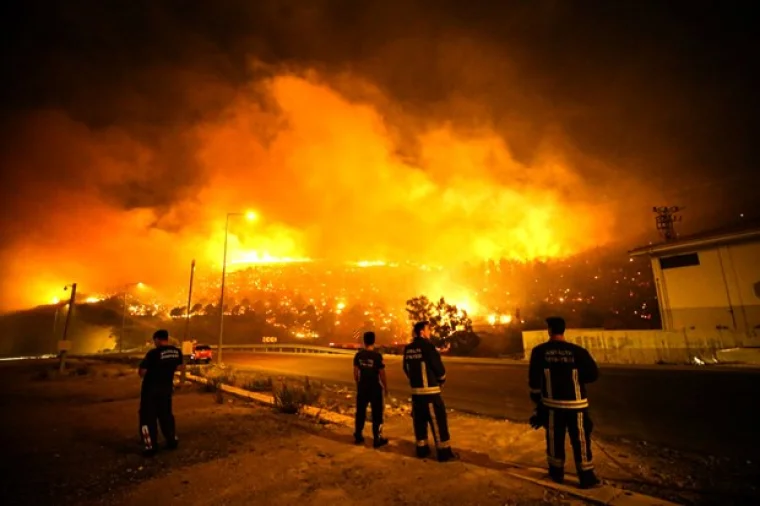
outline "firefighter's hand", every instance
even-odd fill
[[[548,425],[548,413],[543,406],[539,405],[536,409],[534,413],[531,417],[529,421],[531,427],[535,430],[542,428],[546,428]]]

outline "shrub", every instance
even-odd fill
[[[479,345],[480,343],[480,338],[475,332],[460,331],[462,332],[457,332],[452,335],[449,341],[451,347],[450,350],[452,355],[459,356],[466,356],[472,354]]]
[[[318,402],[321,397],[323,388],[321,383],[312,383],[307,376],[305,379],[303,393],[303,404],[308,405],[314,405]]]
[[[231,370],[227,370],[218,376],[221,383],[227,385],[231,386],[235,386],[236,382],[236,374]]]
[[[278,389],[274,390],[274,398],[275,408],[282,413],[291,414],[295,414],[299,412],[304,405],[313,405],[317,403],[321,396],[321,392],[322,388],[320,384],[315,384],[309,381],[307,376],[303,386],[295,385],[290,385],[284,382],[281,385]]]
[[[277,410],[283,413],[290,414],[294,414],[298,413],[302,405],[302,391],[303,389],[289,385],[283,382],[280,387],[274,391],[274,405]]]
[[[82,376],[90,375],[93,371],[93,369],[90,365],[85,363],[86,364],[81,364],[79,365],[74,369],[70,372],[71,375]]]
[[[243,383],[242,388],[248,391],[255,392],[273,392],[273,382],[271,377],[266,378],[252,378]]]
[[[34,375],[33,379],[35,380],[44,381],[52,379],[53,375],[54,375],[54,371],[47,367],[40,370]]]
[[[221,385],[227,385],[234,386],[236,381],[236,376],[232,370],[221,370],[218,374],[206,376],[207,381],[204,386],[205,391],[214,393],[217,392],[221,392]]]

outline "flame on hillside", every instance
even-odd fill
[[[58,287],[75,279],[87,293],[99,292],[106,286],[141,278],[154,287],[183,287],[191,258],[209,270],[222,268],[226,214],[241,211],[240,219],[230,220],[227,264],[233,268],[257,264],[307,262],[313,258],[343,262],[358,258],[383,258],[356,262],[360,268],[409,261],[427,265],[451,266],[470,260],[505,258],[522,260],[563,257],[609,241],[614,225],[609,208],[596,197],[596,189],[582,180],[574,165],[580,157],[567,157],[563,139],[548,137],[529,162],[514,157],[505,138],[488,128],[463,133],[450,124],[431,124],[416,128],[406,144],[414,144],[413,156],[399,156],[398,132],[377,104],[388,103],[376,89],[362,102],[352,102],[314,74],[280,75],[233,92],[234,99],[201,122],[155,132],[165,143],[150,143],[125,128],[91,129],[57,112],[28,117],[19,127],[13,166],[19,175],[18,198],[45,204],[23,215],[34,223],[36,235],[19,233],[2,245],[2,294],[14,294],[2,301],[4,309],[48,302],[61,291]],[[429,291],[432,298],[437,292],[472,314],[479,310],[470,290],[441,281]],[[173,156],[194,159],[199,173],[185,181],[183,173],[161,173],[179,168],[161,165]],[[161,204],[133,204],[127,188],[148,188]],[[67,179],[38,180],[33,176],[52,164],[68,175]],[[245,219],[245,209],[255,209],[257,219],[252,223]]]

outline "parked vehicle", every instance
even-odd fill
[[[190,356],[190,363],[200,363],[207,364],[211,362],[213,357],[212,355],[212,351],[209,345],[199,345],[195,345],[192,353]]]

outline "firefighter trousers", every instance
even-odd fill
[[[384,402],[383,391],[380,387],[376,389],[368,390],[358,389],[357,394],[355,425],[355,438],[361,439],[366,420],[367,405],[371,406],[372,420],[372,432],[375,439],[382,437]]]
[[[145,450],[155,450],[157,447],[157,433],[159,424],[162,433],[168,445],[176,445],[175,421],[172,409],[172,391],[148,390],[142,392],[139,411],[140,434],[144,444]]]
[[[554,475],[562,476],[565,462],[565,432],[569,434],[572,449],[579,478],[583,481],[587,478],[594,475],[594,469],[592,457],[591,436],[593,424],[587,409],[575,410],[546,408],[548,412],[548,423],[546,429],[547,458],[550,472]]]
[[[446,409],[441,394],[431,394],[429,395],[412,395],[412,413],[416,444],[418,448],[422,447],[424,448],[428,447],[428,427],[429,425],[436,445],[437,450],[450,448],[450,437],[448,425]]]

